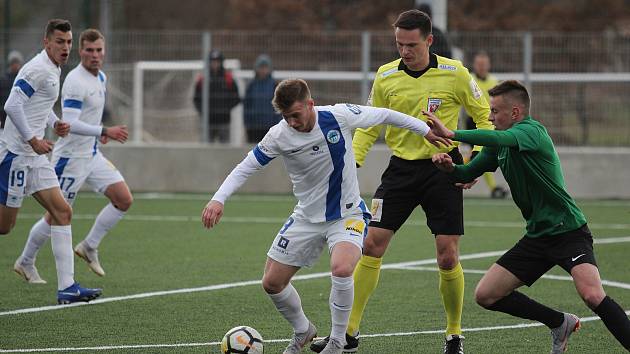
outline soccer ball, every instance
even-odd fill
[[[247,326],[238,326],[231,329],[226,333],[221,342],[221,352],[225,354],[263,354],[263,339],[259,332],[252,328]]]

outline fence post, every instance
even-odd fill
[[[530,93],[530,97],[532,95],[531,90],[531,78],[533,57],[532,36],[532,32],[525,32],[523,36],[523,64],[524,84]]]
[[[141,61],[134,64],[133,75],[133,123],[132,134],[134,143],[139,144],[142,142],[143,120],[142,113],[143,115],[143,72],[140,66]]]
[[[361,69],[362,73],[361,90],[361,104],[366,104],[369,94],[370,89],[369,84],[370,63],[371,41],[371,33],[368,31],[362,31],[362,52]]]
[[[202,49],[203,73],[202,96],[202,112],[201,116],[202,126],[201,138],[202,142],[207,143],[209,142],[209,85],[210,78],[209,59],[209,54],[211,46],[211,33],[205,30],[202,37]]]

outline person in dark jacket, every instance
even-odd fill
[[[261,140],[269,129],[280,121],[281,117],[275,112],[271,103],[277,83],[272,76],[272,63],[270,57],[265,54],[261,54],[256,60],[254,67],[255,71],[255,79],[248,85],[244,100],[244,121],[247,133],[247,141],[251,143],[255,143]]]
[[[220,51],[215,49],[210,52],[209,57],[210,63],[209,98],[209,142],[225,142],[229,141],[230,112],[240,101],[237,85],[231,72],[223,67],[224,56]],[[193,101],[196,109],[201,117],[202,113],[203,86],[203,76],[199,76],[196,81],[194,96]]]
[[[7,71],[4,76],[0,77],[0,129],[4,129],[4,125],[6,118],[6,113],[3,108],[12,88],[15,79],[19,71],[23,64],[23,57],[21,53],[14,50],[9,53],[7,60],[9,66]]]

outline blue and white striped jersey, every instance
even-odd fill
[[[13,90],[15,94],[25,95],[28,99],[23,106],[24,113],[26,121],[32,132],[39,139],[43,138],[48,119],[53,107],[59,96],[60,76],[61,72],[60,68],[51,61],[45,50],[43,50],[23,66],[19,72],[14,82]],[[5,125],[3,139],[9,151],[19,155],[34,156],[38,156],[20,133],[11,119],[7,119]]]
[[[103,112],[105,104],[106,86],[106,76],[102,71],[98,71],[98,75],[94,75],[87,70],[81,63],[68,74],[64,82],[62,92],[62,98],[63,116],[65,120],[67,115],[78,115],[79,120],[95,128],[93,135],[81,135],[72,133],[65,137],[59,139],[55,145],[53,153],[56,155],[66,157],[89,157],[96,154],[98,141],[101,129]]]
[[[346,104],[339,104],[332,106],[316,106],[316,124],[310,132],[299,132],[292,128],[283,120],[271,128],[264,138],[232,172],[226,179],[212,199],[223,203],[254,172],[262,168],[278,156],[282,156],[289,176],[293,184],[293,193],[299,201],[294,210],[294,216],[315,223],[335,220],[357,212],[357,208],[367,211],[360,196],[355,159],[352,149],[352,131],[356,128],[365,128],[383,123],[409,129],[421,135],[425,135],[429,129],[423,121],[388,109]]]

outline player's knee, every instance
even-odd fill
[[[50,212],[52,218],[56,223],[58,225],[68,225],[71,223],[72,217],[72,209],[70,205],[66,203],[64,206],[60,207],[56,210]]]
[[[287,284],[265,277],[263,277],[262,284],[263,288],[267,294],[277,294],[281,292],[285,288]]]
[[[457,253],[456,251],[448,251],[446,252],[439,252],[437,256],[437,260],[438,266],[440,269],[449,270],[453,269],[458,263],[459,262],[458,258]]]
[[[606,295],[601,289],[594,288],[592,289],[588,289],[580,293],[581,297],[585,303],[589,308],[594,309],[602,302]]]
[[[13,227],[13,225],[0,225],[0,235],[5,235],[9,234]]]
[[[336,277],[341,277],[345,278],[347,277],[351,277],[354,271],[354,267],[353,265],[348,263],[349,264],[335,264],[331,265],[331,274]]]
[[[131,194],[129,194],[129,195],[116,201],[117,202],[113,203],[116,208],[121,211],[126,212],[131,206],[133,202],[133,198]]]
[[[384,254],[387,248],[387,243],[380,240],[376,238],[371,238],[369,237],[364,240],[363,247],[363,254],[372,257],[381,258]]]
[[[482,307],[487,308],[491,306],[496,301],[490,292],[483,288],[476,287],[474,297],[475,298],[475,302]]]

